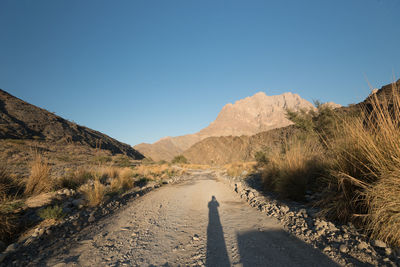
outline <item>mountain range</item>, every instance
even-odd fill
[[[165,137],[152,144],[142,143],[133,147],[147,157],[149,157],[156,161],[163,160],[171,160],[175,156],[181,154],[195,144],[209,137],[253,135],[262,132],[287,126],[293,123],[285,117],[286,108],[296,111],[303,109],[307,110],[315,108],[313,104],[296,94],[290,93],[286,93],[279,95],[268,96],[263,92],[259,92],[254,95],[237,101],[233,104],[229,103],[224,106],[218,115],[216,119],[205,128],[196,133],[175,137]]]

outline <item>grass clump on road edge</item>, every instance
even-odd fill
[[[265,189],[269,191],[274,191],[278,193],[283,197],[295,200],[304,200],[304,198],[306,191],[314,188],[327,167],[323,151],[321,147],[318,143],[310,142],[305,143],[299,140],[295,140],[286,145],[284,152],[275,151],[269,158],[267,164],[265,164],[262,173],[262,179]]]
[[[87,200],[89,206],[96,206],[100,204],[104,201],[107,192],[106,187],[106,186],[101,183],[97,178],[93,183],[93,185],[90,185],[86,184],[82,186],[80,188],[84,195],[86,200]]]

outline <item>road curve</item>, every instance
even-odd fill
[[[230,188],[215,178],[211,171],[194,171],[188,180],[178,184],[164,186],[132,201],[118,212],[87,227],[66,242],[62,240],[55,245],[48,248],[46,256],[40,259],[39,265],[46,266],[208,266],[338,266],[324,254],[285,232],[276,219],[271,218],[251,207],[237,196]]]

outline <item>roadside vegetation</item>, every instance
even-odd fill
[[[277,192],[281,197],[297,200],[304,200],[306,194],[317,194],[320,198],[315,204],[321,207],[322,214],[331,219],[347,222],[351,221],[371,235],[372,238],[381,240],[400,247],[400,100],[397,86],[393,83],[393,94],[387,99],[378,99],[375,94],[371,96],[368,105],[342,110],[334,110],[317,102],[317,110],[308,112],[304,111],[297,112],[287,111],[287,117],[294,122],[301,132],[289,138],[276,149],[272,151],[261,151],[256,153],[257,167],[261,174],[265,190]],[[236,170],[232,167],[227,169],[232,176],[237,176],[244,169]]]
[[[48,198],[56,200],[35,209],[39,218],[50,222],[56,222],[68,215],[63,211],[62,204],[56,201],[57,193],[67,189],[75,191],[75,198],[82,199],[82,205],[91,207],[99,205],[109,199],[122,194],[130,190],[138,190],[150,183],[161,184],[175,176],[184,174],[189,167],[194,169],[195,165],[184,165],[181,160],[175,165],[165,162],[149,162],[141,164],[123,155],[111,156],[99,154],[86,161],[87,165],[82,165],[71,168],[64,168],[63,175],[59,176],[60,170],[54,173],[54,169],[59,167],[55,163],[50,164],[46,157],[36,150],[32,150],[33,155],[29,165],[29,174],[21,176],[12,172],[4,162],[0,167],[0,241],[7,243],[12,240],[20,233],[30,226],[25,224],[21,219],[23,215],[30,207],[26,204],[32,199]]]

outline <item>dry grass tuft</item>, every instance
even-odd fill
[[[87,182],[89,180],[94,178],[94,176],[93,171],[82,168],[80,168],[70,173],[66,176],[62,177],[59,181],[59,188],[63,188],[76,189]]]
[[[134,185],[134,178],[136,174],[132,169],[128,168],[123,168],[120,172],[118,177],[113,179],[111,182],[111,191],[125,191],[131,189]]]
[[[265,189],[277,192],[283,197],[298,200],[303,200],[305,195],[306,190],[312,189],[317,181],[323,174],[326,167],[326,163],[322,148],[317,143],[313,142],[305,143],[299,140],[296,140],[286,145],[285,152],[274,151],[269,159],[262,172],[262,178]]]
[[[48,192],[52,190],[54,186],[54,182],[50,177],[50,173],[51,169],[46,160],[40,155],[36,155],[31,167],[31,173],[27,180],[24,195],[36,195],[41,193]]]
[[[101,183],[97,178],[93,183],[93,185],[92,186],[87,184],[80,187],[80,191],[84,194],[89,206],[96,206],[100,204],[104,201],[107,192],[106,187],[106,186]]]
[[[9,213],[5,213],[0,211],[0,239],[4,242],[10,239],[18,227],[17,217],[15,214]]]
[[[8,171],[7,170],[6,166],[2,165],[0,165],[0,199],[6,199],[10,197],[14,197],[20,194],[23,190],[23,184],[19,181],[17,180],[15,176],[10,175]]]
[[[255,171],[256,162],[237,162],[229,164],[228,164],[223,167],[226,169],[228,175],[233,177],[244,176],[248,175]]]

